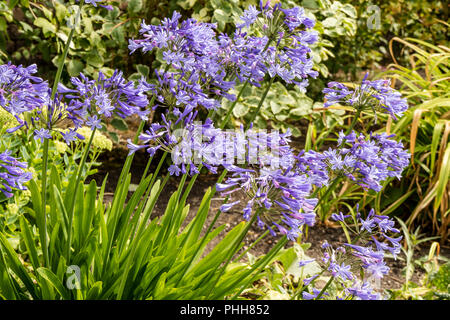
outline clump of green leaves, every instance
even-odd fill
[[[388,290],[392,299],[411,299],[415,300],[432,299],[450,299],[450,267],[450,261],[439,253],[440,245],[436,242],[432,242],[429,249],[428,255],[418,258],[414,257],[419,245],[429,242],[438,237],[426,237],[420,232],[420,228],[416,228],[415,232],[410,232],[404,222],[399,219],[397,219],[401,226],[405,241],[405,248],[402,248],[405,258],[406,265],[404,269],[404,283],[401,288],[394,290]],[[421,268],[425,273],[418,283],[412,280],[412,276],[416,268]]]

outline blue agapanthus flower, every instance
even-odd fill
[[[0,153],[0,190],[5,196],[9,198],[13,196],[12,192],[15,189],[22,190],[26,190],[25,183],[29,181],[32,177],[32,173],[23,170],[27,168],[27,163],[19,161],[10,154],[12,153],[8,150]]]
[[[286,235],[291,240],[295,240],[301,232],[301,226],[306,225],[312,226],[315,222],[315,214],[314,209],[317,203],[317,199],[311,197],[312,186],[308,177],[294,170],[295,160],[291,149],[288,144],[290,133],[280,134],[261,132],[256,133],[249,130],[245,135],[245,139],[239,140],[237,135],[234,141],[235,154],[247,167],[224,162],[223,166],[232,174],[224,182],[216,185],[216,189],[224,196],[231,196],[238,191],[246,196],[242,211],[245,221],[256,215],[257,225],[262,229],[267,229],[274,236],[278,233]],[[239,202],[233,202],[236,206]]]
[[[225,151],[224,147],[226,139],[226,133],[221,130],[214,127],[211,120],[207,119],[204,124],[194,123],[195,113],[184,119],[181,113],[177,113],[179,118],[172,120],[168,120],[164,114],[161,115],[162,119],[161,123],[152,123],[149,129],[144,132],[139,136],[140,144],[134,144],[128,141],[128,146],[131,154],[141,149],[146,149],[150,156],[153,156],[157,150],[161,149],[171,154],[173,164],[169,168],[170,175],[176,175],[188,173],[192,175],[199,173],[199,166],[201,165],[207,168],[211,173],[217,173],[217,168],[223,164]]]
[[[236,26],[239,28],[248,27],[254,23],[260,13],[260,11],[256,9],[257,8],[253,5],[250,5],[244,12],[242,16],[240,18],[242,19],[243,23],[239,25]]]
[[[389,269],[383,260],[386,252],[388,252],[394,256],[394,258],[398,255],[401,249],[400,241],[403,237],[393,237],[393,234],[397,234],[401,232],[395,226],[394,220],[386,216],[376,214],[373,208],[364,220],[359,212],[356,213],[356,219],[360,226],[355,226],[354,231],[359,237],[360,244],[355,244],[347,243],[343,244],[348,248],[345,252],[358,258],[360,265],[376,278],[380,278],[384,275],[388,273]],[[333,216],[335,221],[341,221],[350,228],[354,220],[349,215],[343,219]]]
[[[315,24],[314,20],[306,16],[303,8],[297,7],[290,9],[282,9],[280,2],[272,7],[269,2],[260,2],[260,11],[253,6],[249,7],[240,18],[245,22],[237,26],[238,30],[232,38],[232,55],[235,61],[240,61],[236,64],[237,76],[241,82],[247,80],[257,87],[267,73],[271,77],[279,77],[287,83],[294,83],[304,90],[308,84],[308,77],[317,77],[318,72],[313,69],[312,53],[309,45],[314,44],[319,38],[315,31],[310,30]],[[246,32],[242,32],[241,28],[247,28]]]
[[[387,135],[386,133],[376,134],[371,133],[367,136],[355,133],[354,131],[346,136],[342,131],[338,138],[338,148],[334,149],[331,148],[321,153],[314,151],[309,151],[298,156],[299,165],[299,169],[311,176],[314,182],[318,186],[327,185],[330,177],[334,175],[343,175],[349,178],[350,180],[366,189],[371,189],[379,192],[382,188],[382,182],[391,177],[395,177],[400,179],[402,171],[409,165],[410,154],[405,149],[402,143],[391,139],[394,135]]]
[[[148,98],[145,91],[141,86],[137,86],[131,81],[126,81],[121,71],[116,70],[110,78],[99,72],[97,80],[90,79],[81,73],[79,77],[72,77],[71,80],[74,89],[70,89],[60,84],[57,91],[68,101],[67,112],[67,117],[72,120],[76,130],[86,124],[92,128],[101,126],[100,118],[110,118],[115,115],[124,118],[134,115],[138,115],[141,119],[146,120],[149,112],[146,108],[148,104]]]
[[[370,284],[384,277],[390,271],[384,260],[386,253],[391,253],[395,256],[399,250],[401,237],[393,238],[392,234],[400,232],[391,218],[381,215],[377,215],[372,208],[364,220],[357,204],[356,213],[345,215],[341,213],[332,215],[332,219],[345,225],[346,229],[354,236],[351,242],[335,247],[324,241],[321,247],[323,251],[323,259],[315,259],[323,271],[303,280],[305,286],[312,285],[312,292],[304,290],[303,299],[317,299],[320,291],[314,288],[314,283],[319,276],[328,273],[336,285],[337,295],[336,299],[378,300],[383,298]]]
[[[348,89],[344,84],[337,82],[329,82],[328,87],[323,90],[325,94],[325,99],[324,108],[338,103],[347,104],[361,110],[372,108],[374,111],[381,110],[389,114],[395,119],[400,118],[408,108],[407,100],[401,96],[401,93],[391,87],[390,80],[376,80],[372,81],[368,80],[368,72],[363,79],[361,84],[352,90]]]
[[[55,95],[54,99],[51,96],[51,90],[47,83],[39,78],[32,75],[37,72],[37,68],[34,64],[27,67],[16,66],[9,63],[0,66],[0,106],[10,113],[16,118],[19,125],[15,127],[7,129],[8,134],[14,132],[22,128],[30,130],[34,133],[35,139],[41,141],[52,138],[52,132],[56,132],[64,137],[67,143],[68,139],[74,137],[63,134],[60,130],[54,130],[70,116],[67,105],[63,100],[62,95]],[[81,135],[76,135],[78,139]]]
[[[23,67],[22,65],[16,66],[9,62],[8,64],[0,65],[0,106],[10,113],[16,118],[20,125],[10,131],[16,130],[26,125],[26,123],[22,115],[42,106],[43,104],[49,96],[49,88],[47,83],[40,78],[33,75],[37,72],[37,66],[33,64],[27,67]]]
[[[347,288],[346,289],[346,293],[351,296],[357,300],[379,300],[381,299],[381,295],[374,290],[370,284],[371,283],[359,281],[355,281],[352,285]]]
[[[160,25],[147,25],[144,21],[141,25],[140,33],[144,38],[129,41],[130,54],[139,49],[145,53],[157,49],[161,52],[164,62],[171,68],[171,72],[157,72],[159,84],[156,88],[166,87],[168,78],[174,83],[180,82],[180,86],[191,87],[197,91],[196,96],[212,96],[208,101],[202,101],[216,107],[220,105],[216,100],[221,96],[234,101],[234,96],[228,92],[234,87],[235,83],[229,72],[230,63],[228,42],[221,41],[214,24],[198,22],[194,19],[180,20],[181,16],[178,12],[174,12],[171,18],[165,18]],[[183,104],[183,97],[189,98],[188,96],[192,91],[185,93],[183,87],[178,90],[172,86],[170,88],[174,95],[178,92],[177,100]],[[158,98],[163,91],[159,90]]]

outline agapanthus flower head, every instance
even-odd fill
[[[110,78],[99,72],[97,80],[90,79],[82,74],[78,77],[72,77],[71,82],[75,89],[70,89],[60,84],[58,88],[59,93],[63,95],[65,99],[69,101],[67,108],[67,117],[73,121],[75,129],[79,128],[86,123],[92,128],[97,127],[101,127],[99,120],[101,117],[106,118],[110,118],[115,115],[124,118],[134,115],[138,115],[142,120],[146,120],[149,112],[146,108],[148,104],[148,98],[144,90],[141,86],[137,86],[131,81],[126,81],[121,71],[116,70]]]
[[[159,50],[166,65],[166,71],[157,73],[159,83],[153,88],[159,91],[158,97],[165,96],[161,89],[167,85],[167,81],[176,83],[180,80],[179,86],[188,88],[179,90],[178,100],[183,101],[184,97],[193,103],[215,108],[220,105],[213,96],[224,97],[233,101],[235,96],[229,93],[236,83],[229,69],[235,63],[229,59],[231,42],[225,35],[218,35],[215,24],[204,23],[191,19],[180,21],[181,16],[178,12],[174,12],[172,18],[165,18],[160,25],[148,25],[143,22],[140,31],[144,38],[129,41],[129,49],[133,52],[140,49],[145,53],[155,49]],[[174,87],[170,86],[171,91],[175,91]]]
[[[51,139],[53,134],[58,127],[63,127],[68,125],[67,121],[69,114],[67,109],[67,105],[63,100],[63,96],[58,94],[51,98],[51,90],[45,81],[32,75],[37,71],[36,65],[32,65],[26,68],[18,67],[9,64],[0,66],[0,72],[3,72],[2,83],[0,83],[0,102],[5,110],[15,117],[15,125],[7,128],[7,133],[12,133],[22,128],[27,129],[33,132],[36,140],[44,141],[44,139]]]
[[[77,134],[75,128],[77,124],[71,116],[69,107],[63,99],[63,95],[56,94],[54,98],[51,98],[50,93],[51,93],[49,88],[46,96],[44,96],[43,103],[39,106],[23,114],[21,118],[20,125],[16,127],[7,130],[7,132],[13,132],[21,128],[25,128],[33,131],[35,139],[44,142],[44,139],[63,138],[67,144],[80,139],[84,139],[81,135]],[[68,130],[64,130],[61,128],[69,128]]]
[[[40,78],[33,75],[37,72],[37,66],[34,64],[24,68],[22,65],[16,66],[10,63],[6,64],[0,66],[0,107],[1,107],[17,119],[20,127],[24,125],[23,115],[41,106],[49,96],[49,88],[47,82],[45,82]]]
[[[366,74],[361,84],[357,86],[352,90],[343,84],[338,82],[332,82],[328,83],[328,87],[323,90],[325,101],[324,106],[327,107],[338,103],[347,104],[359,110],[371,109],[375,111],[375,116],[377,110],[381,110],[390,115],[395,119],[400,118],[408,108],[407,100],[401,96],[401,93],[391,87],[390,80],[367,80],[368,74]]]
[[[315,216],[314,209],[318,199],[310,198],[311,184],[307,176],[299,173],[292,169],[296,161],[289,146],[289,134],[276,134],[250,130],[237,132],[236,138],[230,141],[232,154],[236,155],[238,166],[225,161],[223,165],[232,175],[222,183],[216,185],[216,189],[223,195],[232,195],[236,192],[240,192],[246,195],[244,204],[243,215],[245,220],[250,220],[252,216],[257,215],[257,225],[262,229],[268,229],[272,235],[283,234],[293,241],[299,234],[303,225],[313,226],[315,222]],[[243,169],[242,164],[247,164]]]
[[[299,162],[299,170],[308,171],[318,186],[327,184],[330,176],[335,175],[342,175],[348,177],[350,180],[366,189],[371,189],[379,192],[382,188],[382,182],[389,178],[393,177],[400,178],[403,170],[409,163],[410,154],[404,149],[403,144],[392,139],[395,135],[387,135],[386,133],[378,134],[371,133],[367,137],[363,134],[358,134],[354,131],[346,136],[342,131],[338,139],[338,148],[334,149],[329,149],[321,153],[313,151],[309,151],[297,157]]]
[[[8,198],[13,197],[13,189],[22,190],[26,190],[25,183],[32,179],[32,173],[25,170],[27,167],[27,163],[18,161],[18,159],[12,156],[11,151],[7,150],[0,154],[0,191]]]
[[[135,144],[128,140],[128,146],[130,150],[130,154],[145,148],[151,157],[159,149],[170,153],[173,163],[168,170],[171,175],[176,175],[188,173],[192,175],[198,173],[198,169],[200,164],[207,168],[211,172],[216,173],[218,166],[222,165],[224,157],[223,143],[226,133],[221,130],[214,127],[212,122],[209,118],[204,124],[194,121],[195,113],[182,120],[169,120],[162,114],[162,123],[152,123],[149,129],[139,136],[140,144]],[[180,113],[179,117],[183,117]]]
[[[79,139],[84,138],[75,131],[86,123],[92,128],[101,128],[99,117],[109,117],[116,115],[124,118],[137,113],[144,120],[149,112],[145,109],[148,104],[148,100],[143,90],[136,88],[133,82],[128,82],[124,80],[122,72],[116,71],[111,77],[107,77],[100,72],[97,80],[90,80],[81,73],[79,78],[72,77],[71,81],[76,89],[70,89],[61,84],[58,85],[58,92],[53,96],[48,84],[39,78],[32,75],[37,72],[36,66],[32,65],[26,68],[9,64],[0,66],[0,106],[10,113],[16,118],[18,125],[7,130],[11,133],[21,128],[26,128],[33,131],[37,140],[51,139],[54,133],[61,135],[68,144]],[[64,131],[59,129],[69,127],[69,130]]]
[[[335,248],[326,242],[322,247],[323,251],[323,258],[317,260],[324,271],[328,271],[335,279],[343,298],[348,299],[381,299],[382,297],[370,285],[388,274],[390,269],[386,264],[385,259],[386,253],[390,253],[394,256],[399,253],[401,237],[394,238],[392,234],[401,232],[395,228],[395,224],[393,220],[387,216],[376,214],[375,210],[371,209],[367,215],[362,214],[357,206],[355,211],[350,214],[346,215],[342,213],[332,215],[332,219],[344,224],[349,233],[354,235],[353,240],[350,240]]]
[[[172,65],[175,69],[192,70],[200,66],[199,62],[207,56],[215,53],[218,47],[216,39],[215,24],[205,23],[199,22],[192,18],[180,22],[181,15],[175,10],[171,18],[165,18],[160,25],[148,25],[143,21],[139,32],[144,38],[135,40],[129,40],[129,49],[133,52],[140,49],[145,53],[157,49],[162,50],[163,59],[170,65]]]
[[[344,244],[350,249],[349,253],[358,258],[362,262],[362,267],[366,269],[376,278],[380,278],[390,270],[385,264],[384,259],[385,253],[389,252],[395,258],[400,251],[401,247],[400,241],[402,237],[395,238],[391,235],[401,232],[395,226],[395,221],[387,216],[377,215],[372,208],[364,219],[359,211],[355,214],[359,227],[355,227],[354,232],[359,235],[361,245],[359,244]],[[342,221],[350,228],[350,224],[354,222],[353,218],[348,217]]]
[[[140,85],[156,96],[156,103],[152,109],[161,108],[165,108],[160,112],[164,112],[166,117],[170,120],[176,120],[179,122],[188,118],[192,117],[192,114],[197,112],[201,109],[208,110],[216,110],[220,105],[219,96],[226,96],[230,98],[225,92],[209,92],[210,88],[205,87],[205,85],[200,84],[200,81],[191,74],[189,75],[177,72],[160,72],[156,71],[157,79],[156,83],[148,83],[142,80]]]
[[[237,25],[238,29],[233,38],[232,55],[235,61],[239,61],[236,66],[236,73],[241,82],[247,80],[257,87],[267,73],[271,77],[279,77],[287,83],[294,83],[304,90],[308,84],[307,78],[311,77],[315,78],[319,73],[313,69],[313,62],[309,45],[313,44],[318,40],[317,32],[309,30],[314,26],[314,20],[306,16],[303,8],[297,7],[290,9],[282,9],[281,4],[277,4],[272,7],[268,3],[260,5],[260,11],[253,6],[249,7],[241,18],[243,24]],[[246,28],[245,33],[240,29]]]
[[[355,281],[351,286],[346,289],[347,294],[358,300],[380,300],[382,296],[378,293],[374,291],[374,290],[368,282]]]

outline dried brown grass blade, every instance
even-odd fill
[[[414,167],[414,156],[416,141],[418,129],[420,122],[421,117],[423,110],[424,109],[416,109],[413,114],[413,118],[412,123],[410,137],[410,147],[411,159],[413,167]]]

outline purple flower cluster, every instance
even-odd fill
[[[8,132],[13,132],[24,126],[28,125],[27,121],[24,119],[23,115],[41,106],[49,97],[48,88],[48,84],[40,78],[32,75],[37,72],[37,68],[35,64],[23,68],[22,65],[16,66],[9,63],[8,64],[0,65],[0,106],[10,113],[16,118],[20,125],[19,126],[8,130]]]
[[[259,7],[260,11],[253,6],[249,7],[241,17],[243,23],[237,26],[238,30],[235,34],[233,39],[228,39],[231,45],[230,59],[235,63],[236,74],[240,81],[247,80],[251,83],[258,86],[267,73],[272,78],[278,76],[287,83],[293,83],[304,89],[308,84],[308,77],[317,77],[318,72],[313,69],[313,62],[309,45],[314,44],[318,38],[317,33],[309,30],[316,24],[314,20],[306,17],[303,8],[297,7],[290,9],[282,9],[280,3],[270,8],[268,0],[265,6],[261,0]],[[262,37],[252,35],[262,33]],[[248,28],[244,33],[243,28]]]
[[[237,153],[238,158],[243,159],[248,163],[256,155],[256,165],[247,165],[245,169],[235,165],[224,163],[223,166],[232,174],[225,182],[216,185],[216,189],[225,197],[239,191],[246,195],[243,219],[250,220],[252,216],[256,214],[257,224],[261,229],[267,228],[274,237],[278,232],[285,235],[291,240],[295,240],[301,232],[300,228],[305,224],[312,226],[315,222],[315,214],[314,209],[318,200],[310,197],[312,187],[309,178],[295,170],[295,159],[288,144],[289,133],[283,135],[261,134],[256,135],[247,133],[248,138],[243,143],[236,138],[234,148]],[[225,205],[220,209],[226,212],[241,201],[236,201]]]
[[[31,65],[25,68],[21,66],[16,66],[9,63],[0,66],[0,105],[17,119],[19,125],[13,128],[8,129],[7,132],[12,133],[23,127],[33,130],[35,139],[43,141],[51,138],[51,131],[69,115],[70,111],[62,100],[62,95],[57,95],[52,100],[51,95],[51,90],[46,82],[39,78],[32,75],[37,72],[36,64]],[[66,133],[58,131],[69,144],[77,135],[73,128]]]
[[[344,224],[355,236],[355,243],[345,243],[341,246],[334,248],[326,241],[321,245],[324,250],[323,258],[319,262],[344,289],[343,294],[347,297],[350,295],[358,299],[380,299],[380,295],[374,292],[370,285],[369,280],[375,280],[380,279],[389,273],[389,269],[384,260],[386,252],[392,254],[395,258],[401,249],[400,241],[402,236],[395,238],[391,235],[401,232],[395,226],[394,221],[387,216],[377,215],[373,209],[372,209],[364,220],[356,207],[357,212],[354,216],[341,213],[332,215],[332,219]],[[358,274],[364,274],[363,279],[358,279]],[[316,278],[312,278],[308,283],[312,282]]]
[[[84,125],[94,128],[101,128],[101,117],[107,118],[117,115],[123,118],[136,114],[143,119],[147,119],[148,110],[146,110],[148,99],[145,93],[147,89],[144,85],[136,85],[132,82],[125,81],[122,72],[116,71],[111,77],[107,77],[100,72],[97,80],[92,80],[82,75],[70,79],[75,89],[70,89],[61,84],[58,85],[58,91],[54,98],[51,97],[51,90],[47,83],[32,75],[37,72],[36,66],[32,65],[26,68],[10,64],[0,65],[0,106],[17,118],[19,126],[6,130],[10,133],[24,127],[33,131],[37,140],[51,139],[53,133],[61,135],[68,144],[78,139],[85,139],[76,131]],[[68,127],[67,119],[71,122],[68,130],[62,131],[60,127]]]
[[[259,26],[263,36],[255,30],[244,32],[241,25],[232,36],[217,33],[215,24],[202,23],[192,19],[181,21],[181,15],[175,11],[171,18],[164,19],[160,25],[148,25],[142,22],[140,32],[143,38],[129,41],[129,48],[132,53],[137,50],[148,52],[158,49],[166,65],[165,71],[156,72],[157,81],[151,83],[141,80],[140,86],[154,95],[156,102],[152,109],[163,108],[162,122],[153,124],[140,138],[144,145],[137,145],[129,141],[130,154],[145,147],[151,155],[158,149],[175,151],[179,153],[179,158],[184,158],[183,164],[189,164],[192,170],[196,171],[190,152],[181,152],[173,146],[188,145],[192,151],[192,140],[189,136],[184,138],[174,138],[174,133],[183,129],[192,133],[197,126],[193,124],[201,109],[214,110],[220,107],[222,97],[233,101],[237,98],[229,92],[235,87],[236,81],[242,82],[247,81],[258,86],[267,73],[270,77],[280,76],[286,83],[296,83],[302,87],[306,86],[308,77],[318,75],[312,68],[313,64],[309,46],[317,40],[317,34],[307,30],[314,26],[314,21],[306,17],[304,11],[300,8],[282,9],[280,5],[270,6],[260,2],[261,12],[252,5],[243,15],[249,22],[246,26],[254,29]],[[194,147],[195,151],[206,150],[218,145],[224,145],[226,134],[221,133],[206,140],[207,143],[198,143]],[[212,170],[223,163],[204,157],[208,161],[203,161],[205,166],[210,165]],[[175,164],[170,169],[171,174],[178,174],[186,169]],[[213,127],[207,123],[202,129]],[[271,27],[264,24],[258,25],[263,21]]]
[[[223,43],[218,39],[215,24],[201,23],[192,18],[180,22],[181,14],[174,12],[172,18],[165,18],[160,25],[148,25],[143,22],[140,29],[143,39],[129,40],[130,54],[139,49],[145,53],[158,49],[161,53],[165,63],[177,71],[171,73],[163,72],[157,77],[161,83],[155,88],[162,88],[167,86],[168,82],[182,80],[185,87],[188,83],[198,93],[206,99],[207,96],[222,96],[233,100],[234,96],[227,92],[234,87],[234,81],[225,79],[227,75],[226,66],[223,59],[227,53]],[[209,101],[208,106],[218,107],[217,101]],[[158,91],[159,95],[163,94],[163,91]]]
[[[131,81],[126,81],[123,76],[122,72],[116,70],[111,77],[107,77],[100,72],[97,80],[90,79],[82,74],[78,77],[72,77],[71,82],[75,89],[70,89],[60,84],[57,91],[65,96],[63,97],[68,100],[67,111],[67,118],[73,121],[76,130],[85,124],[92,128],[101,128],[101,117],[109,118],[115,115],[124,118],[137,114],[141,119],[146,120],[149,112],[146,108],[148,104],[148,99],[145,90],[142,86],[137,86]]]
[[[225,146],[224,140],[227,140],[226,134],[219,129],[215,129],[210,118],[203,124],[197,123],[191,121],[192,114],[183,121],[179,117],[178,121],[167,120],[162,113],[162,124],[154,123],[150,125],[150,129],[141,134],[138,138],[144,143],[139,145],[133,144],[129,139],[128,144],[130,154],[146,147],[148,152],[152,157],[159,148],[171,154],[173,163],[169,168],[169,174],[178,176],[181,172],[183,174],[188,173],[192,175],[199,173],[198,169],[200,164],[204,166],[213,173],[217,173],[217,167],[223,163],[224,155],[223,147]]]
[[[0,153],[0,190],[7,198],[12,197],[13,189],[24,190],[26,189],[23,184],[29,181],[32,177],[32,173],[24,171],[27,167],[27,163],[19,161],[15,158],[11,156],[11,152],[7,150],[7,151]]]
[[[380,261],[380,252],[390,252],[395,259],[401,250],[400,241],[403,237],[393,238],[392,234],[400,233],[399,229],[395,228],[395,222],[387,216],[376,215],[373,209],[372,209],[364,220],[358,212],[356,218],[360,225],[361,226],[355,225],[356,233],[369,245],[375,245],[376,251],[372,250],[372,247],[364,247],[351,244],[346,245],[351,248],[354,256],[358,257],[363,263],[364,267],[368,268],[374,263],[378,264],[382,259]],[[346,223],[346,220],[336,219]],[[372,266],[371,268],[375,270],[376,268]]]
[[[323,106],[328,107],[337,103],[349,104],[355,108],[361,110],[371,108],[375,111],[375,109],[380,109],[389,114],[395,119],[402,116],[403,114],[408,108],[407,100],[401,96],[401,93],[390,87],[390,80],[375,80],[373,81],[367,80],[368,72],[362,81],[362,84],[358,86],[353,90],[349,90],[346,86],[338,82],[329,82],[328,87],[323,90],[326,102]]]
[[[410,154],[404,148],[402,143],[391,139],[395,135],[379,134],[371,134],[367,137],[362,134],[357,135],[354,131],[346,136],[342,131],[339,135],[337,149],[330,149],[322,153],[311,151],[298,155],[299,166],[300,170],[307,172],[317,186],[327,185],[329,179],[332,173],[345,176],[366,189],[372,189],[378,192],[382,189],[381,183],[390,177],[395,177],[400,178],[403,170],[409,163]]]
[[[165,109],[165,114],[169,117],[172,115],[183,120],[193,113],[197,114],[198,110],[202,107],[207,110],[216,109],[220,104],[218,100],[211,97],[209,90],[205,90],[205,86],[199,83],[199,79],[195,78],[192,72],[189,76],[176,72],[156,72],[158,83],[152,84],[141,80],[141,85],[148,91],[152,93],[156,96],[156,103],[153,108],[161,107]],[[223,94],[233,100],[234,97]],[[189,116],[193,119],[196,117]]]

